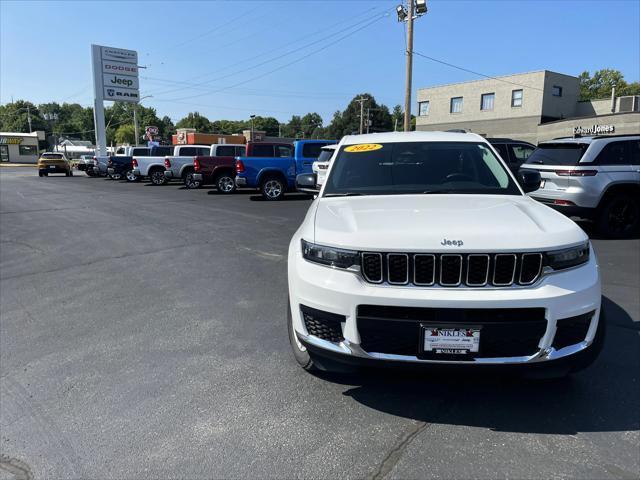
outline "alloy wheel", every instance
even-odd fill
[[[268,180],[265,184],[264,190],[266,195],[270,198],[274,199],[279,197],[282,193],[282,186],[279,180]]]

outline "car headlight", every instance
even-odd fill
[[[311,262],[318,263],[323,265],[345,269],[355,266],[359,266],[360,262],[360,257],[358,251],[353,251],[318,245],[302,240],[302,254],[305,259]]]
[[[582,245],[566,249],[553,251],[545,253],[546,261],[546,265],[555,270],[561,270],[577,266],[588,262],[590,254],[590,247],[588,242]]]

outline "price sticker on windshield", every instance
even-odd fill
[[[383,145],[379,144],[359,144],[347,146],[344,150],[345,152],[358,153],[373,151],[378,150],[383,148]]]

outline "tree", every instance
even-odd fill
[[[197,112],[190,112],[186,117],[177,122],[176,128],[194,128],[197,132],[201,133],[206,132],[210,132],[212,128],[211,123],[206,117]]]
[[[302,136],[302,121],[301,117],[297,115],[293,115],[289,121],[282,127],[282,136],[289,138],[297,138]]]
[[[369,132],[379,132],[392,131],[392,117],[388,109],[385,105],[377,103],[372,95],[367,93],[363,93],[354,97],[343,112],[336,112],[332,121],[328,128],[330,135],[334,138],[338,139],[345,135],[360,133],[360,116],[361,108],[358,99],[365,98],[363,111],[365,116],[362,123],[364,132],[366,131],[367,121],[366,115],[368,110],[371,123],[369,127]]]
[[[133,124],[125,124],[119,126],[115,132],[115,142],[118,144],[127,144],[134,145],[136,144],[135,137],[135,128]]]
[[[0,106],[0,131],[27,133],[29,132],[29,116],[31,119],[31,131],[43,130],[47,131],[47,124],[38,108],[33,103],[23,100],[17,100],[17,101]]]
[[[394,131],[402,131],[403,127],[404,117],[404,112],[400,104],[395,105],[391,114],[393,125]]]
[[[596,99],[601,99],[610,97],[612,88],[615,84],[616,90],[616,96],[631,95],[636,95],[640,94],[640,82],[627,83],[624,79],[623,75],[620,71],[612,69],[602,69],[594,72],[592,77],[588,71],[583,72],[579,75],[580,97],[581,101]]]
[[[322,117],[318,113],[314,112],[312,113],[308,113],[301,118],[301,128],[304,138],[312,138],[314,132],[318,127],[322,127]]]
[[[279,122],[276,118],[272,117],[264,117],[256,116],[254,119],[254,130],[265,131],[266,136],[270,136],[274,137],[278,136],[279,132]],[[250,121],[249,124],[250,127]]]

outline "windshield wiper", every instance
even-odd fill
[[[452,193],[452,190],[427,190],[420,193],[424,194],[439,194]]]
[[[348,192],[346,193],[333,193],[325,194],[324,197],[333,197],[352,196],[361,196],[366,194],[355,192]]]

